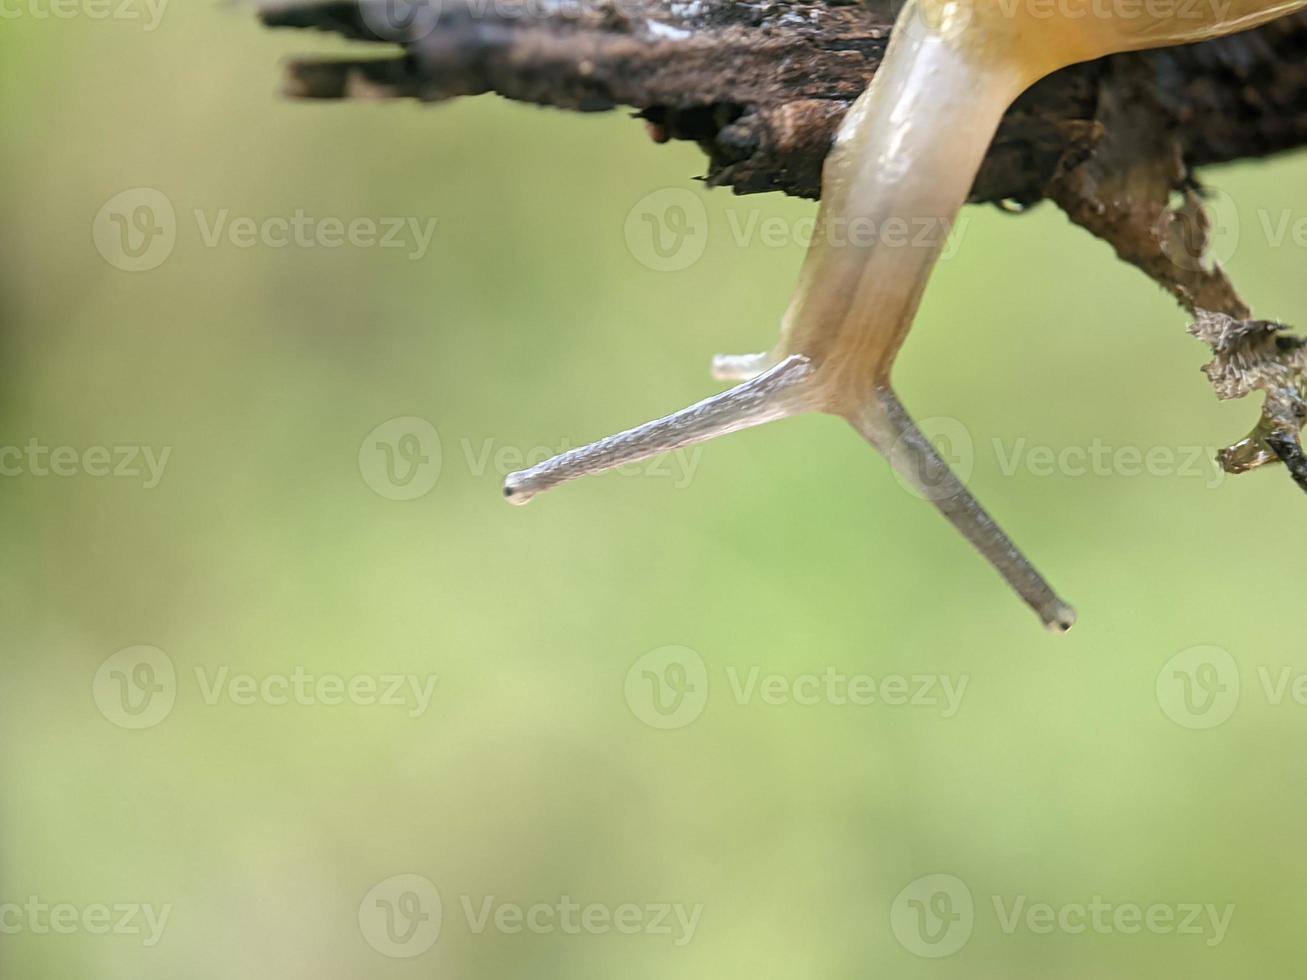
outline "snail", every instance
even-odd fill
[[[816,228],[775,348],[763,354],[716,357],[714,376],[740,383],[683,410],[508,475],[503,494],[517,504],[561,483],[746,428],[811,411],[841,416],[951,521],[1052,631],[1065,632],[1076,616],[950,470],[898,400],[891,384],[892,369],[947,236],[894,236],[856,233],[888,224],[952,227],[1005,111],[1027,87],[1058,68],[1119,52],[1191,42],[1251,28],[1306,5],[1305,0],[910,0],[899,15],[880,69],[841,123],[823,167],[822,196]]]

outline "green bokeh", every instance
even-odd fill
[[[1304,543],[1301,494],[1277,472],[1220,481],[1210,449],[1247,431],[1255,405],[1218,405],[1198,369],[1206,358],[1168,298],[1048,206],[1020,218],[967,209],[955,252],[939,267],[897,377],[917,416],[959,420],[971,439],[972,487],[1081,613],[1071,635],[1052,638],[928,505],[912,497],[842,422],[810,416],[725,439],[641,479],[615,474],[579,483],[521,510],[504,506],[498,482],[514,454],[557,449],[685,405],[715,389],[705,370],[712,353],[768,347],[796,275],[810,203],[705,192],[686,178],[703,168],[693,147],[656,147],[621,113],[583,118],[481,98],[447,106],[287,103],[274,95],[278,61],[292,52],[343,50],[327,37],[262,31],[248,8],[174,3],[153,32],[124,19],[42,18],[34,1],[0,28],[4,240],[0,284],[0,445],[172,447],[161,479],[22,474],[1,479],[6,652],[0,698],[0,902],[171,906],[164,935],[0,932],[0,973],[7,977],[825,978],[1287,976],[1301,959],[1304,708],[1275,686],[1307,668],[1298,616]],[[1219,252],[1261,315],[1304,322],[1303,157],[1218,170]],[[204,228],[217,219],[290,217],[436,219],[430,250],[206,245]],[[439,675],[430,706],[206,703],[204,684],[230,675]],[[1087,904],[1235,906],[1224,936],[1002,928],[1014,903]],[[650,932],[475,929],[486,896],[497,904],[702,905],[692,940]],[[828,670],[876,678],[938,674],[965,688],[960,704],[794,704],[736,690],[751,677],[821,675]],[[96,252],[92,222],[107,200],[142,186],[164,193],[176,210],[176,250],[154,271],[124,273]],[[971,939],[950,958],[921,958],[894,937],[890,910],[905,885],[936,872],[965,881],[976,906]],[[421,956],[387,959],[370,945],[358,911],[372,887],[401,873],[430,878],[444,899],[441,937]],[[96,672],[115,651],[142,644],[162,649],[177,671],[175,707],[157,726],[129,731],[98,710]],[[431,493],[407,502],[373,491],[359,466],[360,444],[396,417],[426,418],[439,433],[442,469]],[[687,187],[708,216],[704,256],[678,272],[648,269],[624,222],[646,194]],[[668,730],[644,723],[642,656],[667,645],[690,648],[707,670],[701,716]],[[1230,718],[1213,729],[1190,728],[1169,659],[1210,644],[1225,700],[1242,684]],[[1175,453],[1138,476],[1127,454],[1105,472],[1041,474],[1041,451],[1091,447]],[[779,244],[750,223],[784,218]]]

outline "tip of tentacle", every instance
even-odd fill
[[[1074,608],[1063,602],[1059,602],[1045,617],[1045,626],[1051,632],[1057,634],[1063,634],[1069,631],[1075,624],[1077,620],[1077,614]]]
[[[525,487],[525,474],[522,470],[508,474],[503,485],[503,495],[509,503],[519,506],[524,505],[536,495]]]

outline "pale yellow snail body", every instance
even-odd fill
[[[1307,0],[910,0],[898,19],[880,70],[847,115],[824,165],[819,221],[776,347],[766,354],[717,358],[716,376],[743,381],[738,386],[684,410],[508,476],[504,493],[516,503],[570,479],[783,417],[813,410],[842,416],[922,491],[995,566],[1049,628],[1062,631],[1074,623],[1073,614],[947,468],[898,402],[890,385],[891,370],[949,230],[968,193],[1002,116],[1015,98],[1040,77],[1067,65],[1122,51],[1181,43],[1249,28],[1307,5]],[[888,228],[924,230],[924,234],[880,234]]]

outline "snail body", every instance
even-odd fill
[[[1020,93],[1048,73],[1075,63],[1125,51],[1187,42],[1247,29],[1307,5],[1305,0],[910,0],[899,14],[883,61],[873,80],[847,113],[823,166],[822,199],[814,232],[776,347],[764,354],[720,356],[713,362],[716,376],[742,383],[680,412],[570,452],[506,478],[505,496],[518,503],[562,482],[783,417],[816,410],[843,417],[974,544],[1051,630],[1066,631],[1076,614],[1052,589],[951,472],[896,398],[891,383],[891,371],[941,251],[1004,113]],[[927,229],[925,235],[879,235],[889,227]]]

